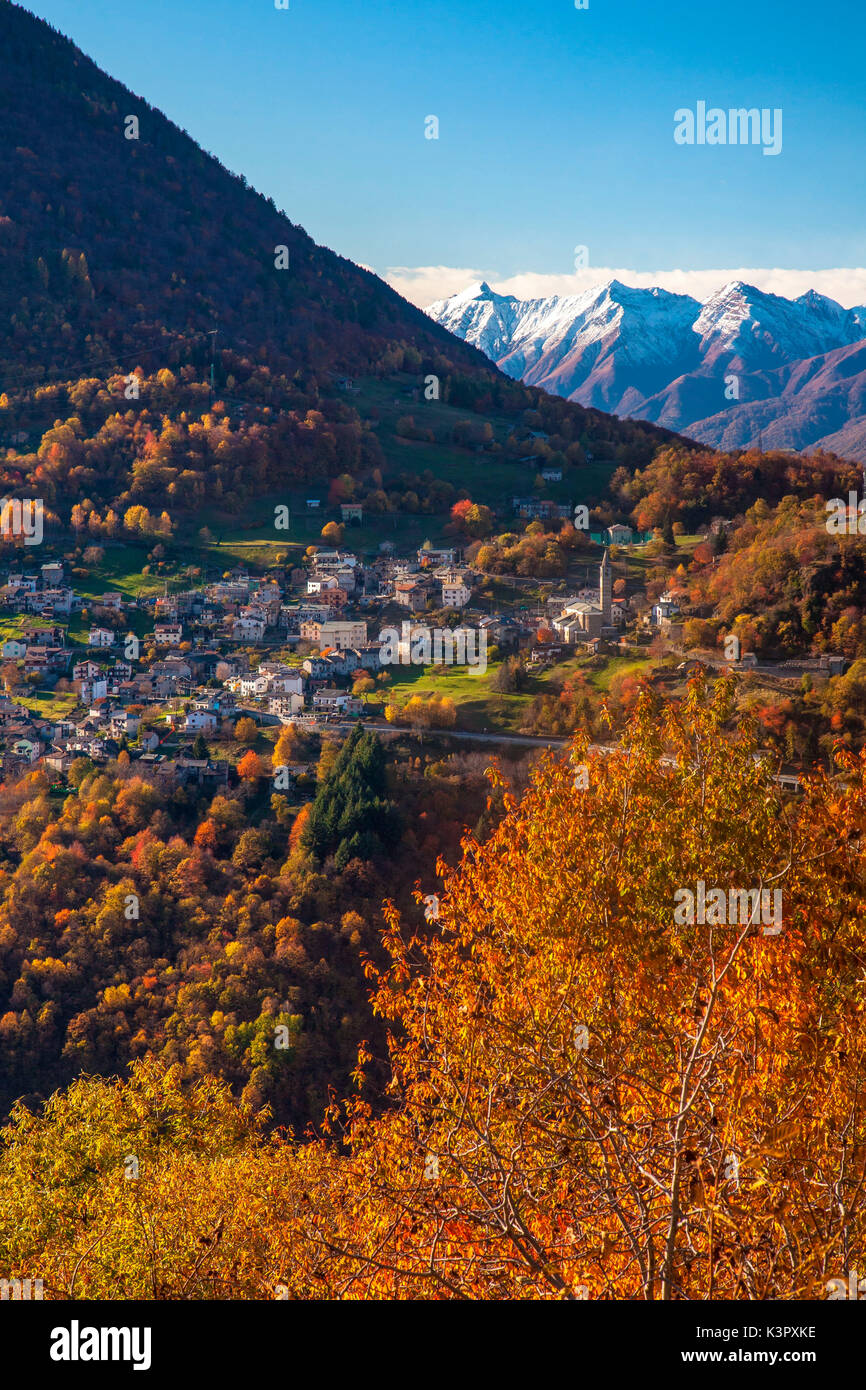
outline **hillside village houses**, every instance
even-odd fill
[[[365,644],[367,639],[367,625],[365,621],[340,620],[310,621],[301,624],[301,635],[323,646],[331,646],[341,650]]]
[[[305,565],[277,578],[252,576],[241,566],[198,587],[148,598],[131,597],[119,591],[86,598],[67,582],[65,562],[53,559],[27,572],[13,559],[7,574],[0,572],[0,615],[8,619],[2,646],[6,692],[0,695],[0,754],[5,774],[43,760],[53,773],[64,773],[77,756],[104,763],[126,747],[142,772],[200,781],[209,775],[182,740],[224,735],[243,714],[262,724],[358,717],[364,707],[348,688],[358,670],[375,676],[382,670],[381,644],[358,609],[403,602],[400,585],[416,585],[419,612],[430,606],[463,610],[472,597],[470,572],[455,568],[456,548],[435,549],[428,544],[409,559],[393,558],[393,546],[384,547],[380,559],[367,567],[348,548],[318,550]],[[38,718],[21,703],[34,688],[42,694],[69,692],[68,718]],[[75,644],[68,639],[71,618],[84,609],[91,618]],[[304,656],[304,644],[319,649]]]
[[[680,612],[679,604],[673,594],[667,592],[662,594],[651,610],[653,624],[663,630],[676,620]]]
[[[147,597],[116,591],[92,597],[77,593],[64,561],[52,559],[29,568],[15,557],[0,566],[3,680],[0,698],[0,773],[11,777],[42,762],[51,775],[64,775],[78,756],[102,764],[126,750],[139,773],[178,783],[222,783],[230,776],[228,760],[193,757],[193,743],[229,737],[241,716],[265,726],[295,723],[311,726],[359,717],[365,706],[350,690],[357,675],[383,676],[382,630],[430,623],[456,631],[453,614],[459,613],[464,630],[507,652],[526,650],[534,661],[539,614],[530,603],[510,616],[483,610],[477,594],[479,579],[455,546],[434,547],[429,541],[410,554],[397,555],[393,542],[382,542],[378,557],[366,563],[347,547],[319,549],[298,566],[256,577],[239,564],[221,577],[204,576],[198,586]],[[651,605],[644,594],[613,598],[611,557],[606,549],[598,570],[598,584],[569,598],[552,594],[548,605],[556,643],[546,645],[541,657],[579,645],[594,651],[600,642],[617,642],[625,624],[644,622],[673,642],[681,631],[678,594],[667,591]],[[23,703],[33,691],[40,695],[40,709],[52,709],[52,693],[62,716],[31,713]],[[625,540],[624,528],[611,526],[609,541]],[[409,624],[395,618],[401,608]]]
[[[449,573],[441,578],[441,600],[443,608],[461,609],[466,606],[471,596],[471,590],[466,581],[466,577],[460,573]]]
[[[445,568],[449,570],[454,566],[456,555],[454,548],[442,549],[435,549],[428,543],[417,551],[417,562],[423,568]]]

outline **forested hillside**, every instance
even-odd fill
[[[11,447],[2,484],[9,490],[34,489],[68,523],[70,506],[87,498],[123,505],[169,499],[176,509],[233,496],[235,479],[245,478],[247,498],[264,488],[370,470],[384,461],[376,439],[347,400],[335,401],[334,377],[347,372],[386,378],[405,368],[419,387],[431,372],[439,377],[439,397],[483,417],[499,411],[517,421],[545,397],[501,376],[479,353],[442,329],[371,273],[313,242],[298,224],[198,146],[161,113],[105,74],[67,39],[9,0],[0,0],[0,77],[4,92],[4,134],[0,157],[0,443]],[[632,447],[642,462],[668,434],[560,403],[546,412],[564,422],[566,440],[582,436]]]
[[[13,329],[3,340],[0,364],[18,378],[77,377],[109,354],[114,365],[158,362],[182,342],[188,359],[202,364],[208,357],[206,333],[217,326],[225,344],[255,352],[291,377],[300,367],[353,369],[376,358],[390,340],[401,339],[427,351],[447,349],[454,364],[483,371],[484,358],[443,331],[373,275],[312,241],[303,229],[205,151],[148,102],[106,75],[70,41],[9,0],[0,6],[0,72],[4,93],[4,136],[0,153],[0,313]],[[288,268],[276,272],[275,249],[287,247]],[[137,138],[130,138],[129,116],[137,119]]]
[[[35,1103],[82,1072],[116,1073],[147,1052],[181,1065],[183,1076],[219,1075],[257,1105],[270,1104],[277,1120],[302,1128],[321,1120],[331,1086],[342,1092],[356,1061],[358,1045],[373,1028],[361,958],[379,955],[385,897],[412,907],[411,891],[420,874],[431,875],[438,853],[455,859],[466,817],[484,814],[488,788],[473,763],[423,767],[406,758],[386,764],[381,746],[358,728],[334,760],[334,744],[325,746],[318,794],[300,815],[291,814],[286,796],[274,792],[265,760],[247,769],[240,794],[195,796],[194,790],[163,791],[137,774],[126,755],[102,773],[83,760],[71,775],[68,795],[58,797],[40,770],[0,793],[0,1041],[3,1058],[0,1111],[24,1093]],[[274,1047],[275,1029],[285,1026],[284,1047]],[[287,757],[286,739],[274,756]]]

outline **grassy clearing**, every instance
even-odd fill
[[[603,669],[587,672],[587,679],[594,689],[602,693],[608,692],[615,677],[627,674],[637,676],[652,668],[654,662],[649,658],[621,657],[610,657]]]
[[[321,485],[304,492],[273,494],[256,500],[254,517],[241,525],[236,518],[213,511],[202,513],[198,519],[200,525],[207,525],[215,541],[205,547],[192,537],[188,544],[189,552],[198,556],[197,563],[212,569],[225,570],[240,562],[263,568],[276,567],[278,554],[288,555],[288,564],[299,564],[307,547],[311,545],[326,545],[321,536],[323,525],[339,518],[325,508],[313,513],[306,511],[306,498],[323,494]],[[391,541],[401,553],[419,547],[429,538],[434,544],[448,543],[444,531],[449,519],[448,513],[439,515],[394,513],[382,515],[368,514],[361,525],[346,525],[343,546],[368,557],[378,554],[381,541]],[[275,531],[274,510],[277,505],[287,505],[291,511],[289,531]]]
[[[81,597],[93,601],[106,592],[121,592],[127,600],[163,593],[166,579],[156,573],[144,574],[143,569],[148,563],[147,557],[153,547],[153,543],[107,543],[104,547],[104,556],[98,565],[85,570],[83,566],[77,567],[83,572],[70,575],[71,586]],[[179,588],[179,581],[173,577],[169,582]]]
[[[523,695],[515,696],[504,695],[492,689],[491,683],[500,663],[491,663],[485,672],[467,667],[446,666],[441,668],[414,666],[395,666],[388,668],[392,679],[387,689],[397,703],[404,703],[412,695],[426,696],[434,693],[447,696],[457,705],[457,729],[476,731],[513,731],[527,697]]]
[[[73,693],[58,693],[43,691],[44,692],[24,693],[13,696],[14,701],[39,718],[54,719],[60,720],[68,717],[81,703],[79,697]]]
[[[639,675],[652,667],[651,658],[615,656],[608,658],[604,669],[586,670],[589,658],[574,655],[540,671],[527,670],[525,688],[518,693],[508,694],[497,692],[491,685],[501,662],[491,662],[485,674],[463,667],[436,668],[413,666],[389,667],[392,680],[387,688],[398,703],[404,703],[412,694],[427,695],[434,693],[450,696],[457,707],[457,729],[474,732],[520,733],[533,699],[540,695],[557,693],[567,679],[581,670],[585,671],[589,683],[599,695],[607,693],[614,678],[622,674]]]
[[[503,693],[493,689],[493,680],[502,662],[492,661],[484,673],[464,667],[447,667],[441,668],[410,666],[391,667],[392,682],[389,687],[398,703],[403,703],[412,694],[428,695],[434,693],[450,696],[457,707],[457,729],[475,732],[519,733],[533,700],[539,695],[556,691],[564,680],[581,667],[582,658],[570,658],[539,672],[527,671],[525,688],[519,692]]]

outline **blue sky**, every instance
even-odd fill
[[[832,273],[809,281],[851,303],[866,301],[866,278],[843,285],[837,267],[866,267],[866,105],[862,100],[866,8],[860,0],[729,0],[714,6],[687,0],[591,0],[585,12],[562,0],[292,0],[286,12],[269,0],[31,0],[30,8],[63,31],[110,73],[156,105],[206,147],[282,206],[318,240],[388,276],[418,300],[455,289],[475,273],[523,289],[571,288],[575,245],[588,246],[590,266],[650,276],[661,269],[689,273],[753,267]],[[680,147],[673,141],[674,111],[704,100],[709,106],[783,109],[783,149],[775,159],[754,146]],[[424,139],[424,119],[439,117],[439,140]]]

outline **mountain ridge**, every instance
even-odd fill
[[[244,347],[268,345],[295,367],[311,365],[310,339],[322,338],[338,369],[357,366],[359,342],[401,336],[422,350],[449,348],[460,366],[477,371],[488,365],[471,350],[460,351],[429,319],[371,272],[313,240],[305,230],[152,105],[106,73],[63,34],[11,0],[0,0],[0,74],[3,78],[5,139],[0,150],[0,320],[11,321],[15,364],[63,368],[80,344],[83,355],[112,351],[136,332],[161,336],[206,334],[217,326]],[[289,270],[280,277],[273,274],[277,246],[288,250]],[[126,139],[125,122],[133,114],[139,121],[138,139]],[[38,320],[40,343],[27,331]]]
[[[425,311],[437,322],[484,351],[505,372],[587,406],[649,421],[719,447],[753,445],[769,426],[794,449],[826,446],[829,432],[850,439],[859,459],[866,423],[857,416],[839,419],[839,402],[847,393],[849,409],[866,399],[866,380],[851,387],[849,350],[866,339],[866,307],[847,308],[811,289],[793,300],[764,291],[740,279],[729,282],[703,301],[658,288],[629,287],[615,278],[575,295],[522,300],[498,293],[480,281],[459,294],[430,304]],[[834,421],[832,431],[820,432],[825,415]],[[842,377],[836,381],[832,369],[838,364]]]

